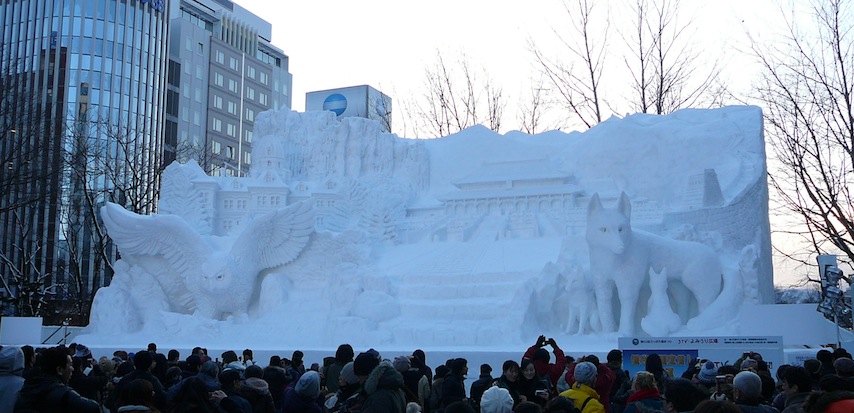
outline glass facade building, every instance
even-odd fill
[[[157,173],[163,166],[163,142],[166,108],[168,49],[168,0],[4,0],[0,5],[0,158],[3,163],[0,173],[0,239],[0,275],[6,283],[0,295],[7,298],[18,293],[14,277],[45,277],[48,296],[60,298],[77,294],[90,294],[109,279],[109,265],[116,252],[104,239],[97,212],[106,201],[116,202],[139,213],[149,212],[156,194]]]

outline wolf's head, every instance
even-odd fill
[[[621,193],[619,200],[615,209],[607,209],[603,207],[597,192],[592,196],[588,208],[586,239],[591,248],[597,247],[606,249],[615,254],[622,254],[631,239],[631,226],[630,222],[631,208],[630,202],[625,193]]]

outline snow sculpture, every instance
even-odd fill
[[[77,338],[86,344],[154,341],[192,347],[203,344],[239,347],[334,346],[346,341],[355,346],[516,346],[533,335],[592,335],[614,338],[618,334],[683,335],[739,333],[733,319],[741,302],[770,303],[773,293],[761,110],[755,107],[730,107],[713,110],[682,110],[666,116],[641,114],[609,119],[583,133],[548,132],[533,136],[514,131],[501,136],[479,125],[437,140],[404,139],[384,132],[377,122],[356,118],[337,120],[333,112],[268,111],[256,116],[250,171],[245,177],[208,176],[193,162],[169,165],[164,174],[158,215],[138,216],[108,204],[103,218],[122,255],[110,286],[97,291],[87,336]]]
[[[621,193],[617,206],[613,209],[604,209],[598,194],[594,194],[589,204],[586,237],[589,249],[591,271],[594,275],[597,304],[604,331],[614,331],[611,297],[615,287],[620,304],[619,330],[622,335],[631,335],[635,333],[634,319],[640,292],[650,269],[657,272],[666,271],[668,279],[681,281],[682,286],[690,291],[701,313],[716,299],[720,291],[723,272],[718,258],[708,246],[698,243],[668,239],[645,232],[634,230],[631,225],[631,205],[625,193]],[[677,309],[682,318],[689,314],[690,296],[684,292],[674,294],[677,299]],[[653,292],[653,297],[660,293]]]
[[[226,316],[246,317],[250,306],[257,301],[260,271],[288,264],[295,259],[307,245],[313,231],[314,219],[309,202],[303,202],[256,217],[237,237],[202,237],[182,219],[173,215],[161,215],[141,216],[127,211],[115,204],[109,203],[102,208],[102,217],[111,237],[125,255],[131,271],[142,271],[152,276],[160,288],[160,294],[144,294],[148,298],[165,297],[172,311],[183,313],[191,312],[210,319],[222,319]]]

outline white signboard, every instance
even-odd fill
[[[2,317],[0,320],[0,345],[31,345],[41,343],[41,336],[43,319],[40,317]]]
[[[783,342],[781,336],[708,336],[704,337],[623,337],[618,339],[618,347],[623,353],[623,368],[629,371],[632,376],[638,371],[643,370],[647,355],[655,353],[661,357],[666,369],[675,377],[679,377],[690,365],[693,359],[706,359],[714,362],[718,367],[734,363],[745,353],[751,352],[759,353],[764,361],[768,363],[769,370],[774,373],[777,366],[784,364]]]

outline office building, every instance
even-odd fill
[[[170,79],[167,118],[167,141],[176,153],[168,155],[183,161],[195,158],[208,174],[240,177],[248,172],[255,116],[267,109],[291,108],[292,75],[288,71],[288,56],[270,43],[272,31],[271,24],[229,0],[178,0],[172,3],[169,50]]]
[[[144,213],[152,209],[157,183],[156,173],[162,165],[167,58],[168,9],[165,0],[8,0],[0,3],[0,126],[0,237],[0,274],[5,282],[0,294],[4,299],[2,313],[35,314],[50,301],[74,300],[91,294],[110,279],[110,262],[116,257],[96,217],[99,206],[110,200]],[[56,315],[69,310],[60,306],[45,315]]]

